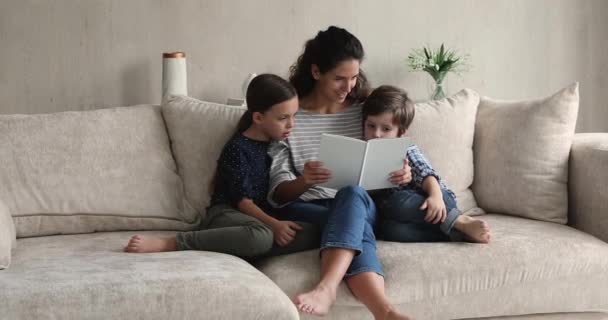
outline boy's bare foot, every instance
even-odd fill
[[[332,292],[329,288],[321,286],[317,286],[316,288],[308,292],[299,294],[294,297],[293,301],[299,311],[306,313],[315,315],[319,316],[323,316],[327,314],[331,305],[335,302],[336,296],[336,292]]]
[[[127,245],[124,249],[125,252],[138,253],[150,253],[155,252],[176,251],[177,249],[176,238],[174,237],[165,238],[157,237],[146,237],[139,235],[132,236]]]
[[[484,221],[468,216],[464,215],[460,215],[456,220],[454,227],[455,228],[460,231],[464,234],[467,241],[479,243],[489,243],[491,234],[489,225]]]
[[[397,310],[391,309],[393,310],[389,310],[387,314],[385,315],[384,320],[413,320],[413,318],[411,318],[398,312]]]

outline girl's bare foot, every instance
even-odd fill
[[[460,231],[464,234],[467,241],[479,243],[489,243],[491,234],[489,225],[484,221],[468,216],[464,215],[460,215],[456,220],[456,221],[453,227]]]
[[[176,251],[177,249],[176,238],[174,237],[165,238],[159,237],[146,237],[139,235],[132,236],[127,245],[124,249],[125,252],[138,253],[150,253],[155,252]]]
[[[336,298],[336,292],[326,287],[322,286],[317,286],[316,288],[308,292],[299,294],[294,297],[293,301],[299,311],[306,313],[315,315],[322,316],[326,315],[329,311],[329,309],[334,302]]]

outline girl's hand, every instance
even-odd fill
[[[304,164],[304,168],[302,173],[302,177],[305,183],[310,186],[325,183],[331,179],[331,171],[323,167],[323,163],[319,161],[308,161]]]
[[[279,220],[271,226],[273,233],[273,237],[275,242],[280,246],[284,246],[290,243],[295,238],[297,230],[302,230],[302,227],[296,223],[292,221],[283,221]]]
[[[429,223],[436,224],[445,221],[447,215],[447,211],[442,196],[429,196],[425,201],[420,208],[422,210],[426,210],[425,221]]]
[[[407,184],[412,181],[411,168],[409,162],[407,158],[405,158],[403,164],[403,168],[399,170],[392,172],[389,179],[392,184],[399,185]]]

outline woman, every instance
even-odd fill
[[[300,112],[296,115],[294,127],[288,140],[272,145],[270,152],[273,158],[269,199],[275,206],[283,206],[282,218],[315,223],[323,227],[321,246],[321,279],[315,288],[310,291],[296,295],[293,300],[300,311],[317,315],[326,315],[335,300],[337,288],[343,278],[356,297],[363,302],[377,319],[409,319],[394,308],[385,296],[382,267],[376,254],[376,245],[373,229],[376,217],[375,205],[365,190],[355,186],[346,187],[338,191],[317,186],[331,178],[331,173],[318,161],[314,161],[317,154],[322,133],[331,133],[362,139],[361,102],[369,91],[366,78],[359,66],[365,54],[360,41],[346,30],[332,26],[307,42],[303,53],[290,70],[290,81],[296,89],[300,98]],[[391,183],[400,184],[409,182],[411,178],[409,166],[405,165],[391,174]]]

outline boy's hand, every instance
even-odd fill
[[[308,161],[304,164],[304,168],[302,173],[302,177],[306,185],[315,185],[325,183],[331,179],[331,171],[323,167],[323,163],[319,161]]]
[[[392,184],[399,185],[407,184],[412,181],[411,168],[409,162],[407,158],[405,158],[403,162],[403,166],[402,169],[392,172],[389,179]]]
[[[272,228],[274,241],[280,246],[284,246],[290,243],[295,238],[297,230],[302,230],[302,227],[296,223],[292,221],[283,221],[279,220],[274,224],[270,227]]]
[[[424,220],[429,223],[436,224],[442,222],[444,222],[447,216],[447,211],[442,196],[429,196],[425,201],[420,208],[422,210],[426,210],[426,214]]]

